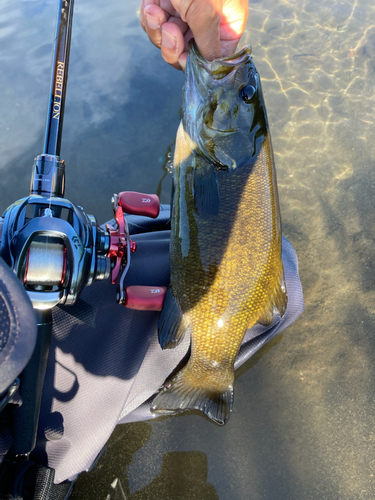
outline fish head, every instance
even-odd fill
[[[246,46],[234,55],[216,59],[211,62],[202,57],[194,41],[191,41],[189,50],[183,95],[183,125],[186,138],[191,149],[214,165],[216,169],[232,170],[250,162],[257,154],[268,131],[268,124],[262,92],[260,78],[252,59],[250,46]]]

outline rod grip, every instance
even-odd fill
[[[14,440],[9,452],[14,455],[28,455],[35,448],[43,387],[52,333],[52,320],[51,311],[36,311],[38,318],[38,331],[36,345],[32,356],[20,376],[20,387],[19,391],[23,401],[21,406],[14,409],[11,421],[12,433]]]

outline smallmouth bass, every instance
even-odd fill
[[[246,331],[258,323],[271,325],[275,313],[283,316],[287,303],[283,266],[281,255],[281,226],[276,176],[269,128],[259,75],[251,58],[251,49],[248,45],[234,55],[208,62],[200,54],[194,42],[190,46],[183,92],[183,118],[178,130],[173,165],[174,194],[172,203],[170,257],[171,276],[170,284],[159,321],[159,341],[163,349],[175,347],[188,332],[191,336],[191,354],[188,362],[172,379],[167,381],[153,401],[152,411],[158,414],[171,414],[190,409],[199,409],[218,424],[225,424],[231,414],[233,399],[234,363]]]

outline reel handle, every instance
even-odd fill
[[[119,204],[122,208],[124,212],[128,214],[144,216],[152,218],[156,218],[159,214],[160,210],[160,202],[158,196],[154,194],[146,194],[137,192],[125,191],[119,193]]]
[[[130,309],[146,311],[162,311],[163,302],[167,291],[167,288],[163,286],[129,286],[125,288],[125,299],[124,306]]]
[[[116,228],[107,223],[107,230],[110,235],[110,243],[108,255],[112,262],[112,269],[111,274],[112,284],[117,284],[117,302],[130,309],[154,311],[161,311],[167,288],[163,286],[124,286],[125,277],[129,269],[131,254],[135,252],[137,247],[136,243],[130,239],[127,221],[124,216],[124,212],[133,215],[138,215],[155,218],[159,215],[160,209],[160,202],[158,196],[136,192],[125,191],[114,195],[113,200],[113,207],[116,224]]]

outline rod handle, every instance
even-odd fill
[[[28,455],[35,448],[42,395],[43,388],[52,333],[52,319],[50,311],[37,312],[38,320],[38,331],[36,345],[32,356],[20,376],[20,394],[22,398],[22,405],[14,410],[12,417],[12,433],[14,440],[10,450],[11,455]]]

